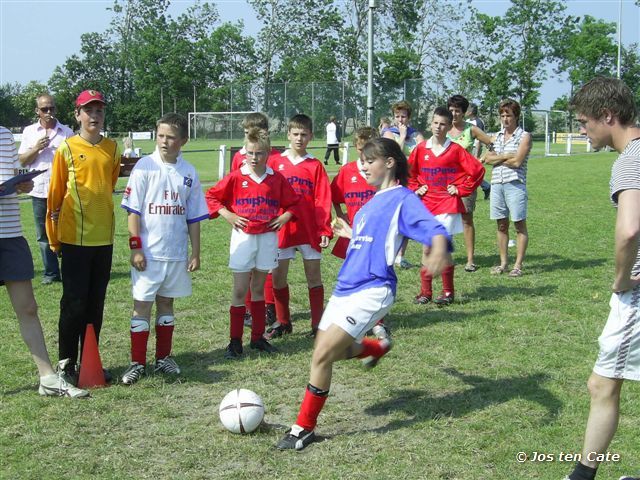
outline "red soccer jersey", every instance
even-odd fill
[[[447,140],[444,151],[436,156],[431,149],[431,140],[420,143],[412,152],[409,158],[409,188],[415,191],[423,185],[428,185],[428,192],[421,197],[424,204],[433,215],[448,213],[453,214],[466,212],[461,197],[468,196],[476,190],[484,178],[485,169],[479,161],[458,144]],[[447,185],[455,185],[458,190],[458,195],[450,195],[447,190]]]
[[[286,248],[300,245],[308,244],[317,251],[321,251],[320,242],[320,236],[332,237],[331,220],[331,196],[329,180],[326,171],[319,160],[308,154],[304,158],[292,161],[287,150],[278,157],[269,157],[268,164],[275,171],[285,176],[293,188],[300,196],[300,202],[295,206],[296,219],[286,223],[279,233],[279,248]]]
[[[331,183],[332,204],[345,204],[347,209],[347,216],[350,224],[352,224],[354,216],[361,207],[375,195],[376,189],[369,185],[366,181],[365,177],[359,172],[358,160],[347,164],[342,167],[334,178]],[[331,253],[340,258],[346,258],[346,252],[348,245],[348,239],[341,237],[336,242]]]
[[[286,179],[280,174],[268,168],[264,176],[260,179],[250,172],[249,167],[243,166],[238,170],[232,172],[207,191],[205,196],[211,219],[219,216],[219,210],[224,207],[238,215],[248,219],[249,223],[243,231],[248,234],[260,234],[272,231],[268,224],[282,212],[291,211],[293,206],[298,203],[299,197]]]
[[[234,155],[231,163],[230,172],[236,171],[243,165],[246,158],[246,150],[243,146],[242,149],[236,152]],[[272,148],[269,154],[269,159],[273,156],[279,157],[281,154],[281,152],[274,148]]]
[[[337,204],[345,204],[347,209],[347,216],[351,224],[355,215],[360,208],[375,195],[376,189],[368,184],[363,176],[360,172],[357,161],[346,164],[341,168],[331,183],[331,191],[332,203]]]

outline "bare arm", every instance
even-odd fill
[[[612,288],[614,292],[626,291],[631,289],[640,284],[640,277],[631,277],[631,271],[637,258],[638,246],[638,242],[640,239],[640,209],[637,208],[640,203],[640,190],[624,190],[618,194],[618,205],[615,232],[615,276]]]
[[[144,271],[146,268],[146,260],[142,248],[132,249],[131,248],[130,263],[132,267],[139,271]],[[127,220],[129,235],[131,237],[140,237],[140,215],[129,211]]]
[[[472,126],[471,129],[472,136],[474,139],[478,139],[483,144],[487,145],[491,144],[494,140],[492,137],[487,134],[477,126]]]
[[[531,135],[528,133],[524,135],[516,153],[503,153],[499,154],[494,152],[486,152],[483,156],[481,162],[494,166],[502,164],[509,167],[514,168],[520,167],[529,153],[531,148]]]
[[[26,166],[32,164],[36,159],[40,152],[49,145],[50,139],[46,136],[44,136],[38,140],[35,145],[25,152],[18,155],[19,162],[22,166]]]
[[[191,253],[187,269],[190,272],[197,271],[200,267],[200,222],[195,222],[188,224],[188,232],[191,244]]]

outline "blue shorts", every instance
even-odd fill
[[[492,184],[490,196],[490,219],[495,220],[499,220],[507,218],[514,222],[525,220],[527,215],[528,194],[527,193],[526,184],[518,181],[502,184]]]
[[[14,237],[10,238],[0,238],[0,285],[3,285],[5,281],[22,281],[34,279],[34,267],[30,249],[27,242],[24,237]]]

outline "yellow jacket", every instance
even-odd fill
[[[121,157],[117,143],[110,139],[104,138],[94,146],[79,135],[75,135],[61,144],[54,155],[47,204],[46,230],[51,248],[55,252],[59,251],[60,243],[82,246],[96,246],[109,245],[113,243],[115,224],[113,199],[112,194],[119,175]],[[52,212],[60,212],[56,222],[52,218]]]

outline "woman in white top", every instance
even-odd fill
[[[500,102],[499,111],[502,127],[493,141],[495,151],[488,151],[481,160],[492,167],[490,202],[490,218],[497,221],[497,241],[500,258],[500,264],[492,268],[491,274],[502,274],[508,270],[509,218],[513,222],[516,232],[516,258],[514,266],[509,272],[509,277],[520,277],[522,273],[522,266],[528,243],[528,233],[526,223],[527,205],[528,199],[526,185],[527,163],[532,144],[531,135],[523,130],[518,124],[521,108],[517,100],[507,99]]]

